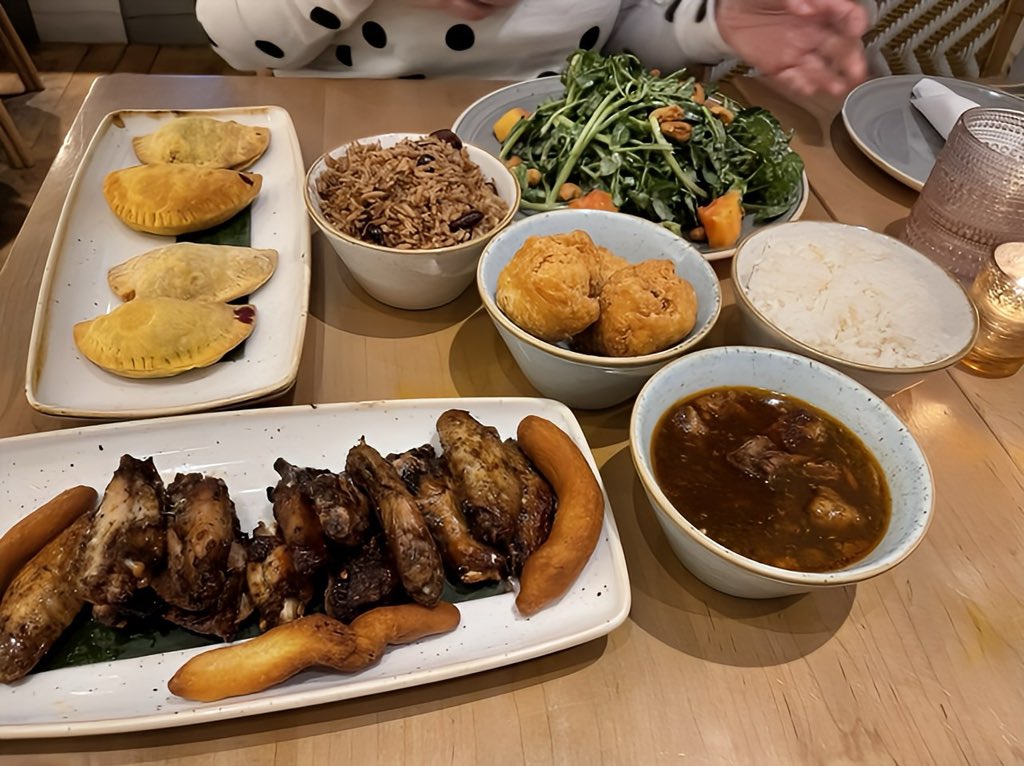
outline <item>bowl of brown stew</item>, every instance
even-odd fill
[[[819,361],[772,348],[732,346],[698,351],[671,363],[652,377],[637,397],[630,424],[631,450],[636,470],[674,553],[693,574],[712,588],[740,597],[767,598],[803,593],[817,588],[849,585],[884,573],[908,556],[918,546],[930,523],[934,506],[932,477],[926,457],[902,421],[878,396],[857,381]]]

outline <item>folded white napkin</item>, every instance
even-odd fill
[[[914,85],[911,94],[911,103],[930,123],[942,137],[946,139],[959,118],[967,110],[980,105],[957,94],[941,83],[927,78],[923,78]]]

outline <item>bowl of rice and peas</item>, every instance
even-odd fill
[[[309,213],[359,285],[379,302],[402,309],[430,309],[453,301],[473,282],[477,263],[486,243],[513,220],[520,202],[519,182],[499,160],[481,149],[464,143],[451,130],[440,130],[430,134],[394,133],[358,139],[325,153],[310,167],[303,192]]]

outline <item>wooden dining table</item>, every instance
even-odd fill
[[[1001,764],[1024,763],[1024,376],[988,381],[955,369],[937,373],[887,400],[921,445],[931,465],[936,491],[935,519],[920,547],[893,571],[857,585],[773,600],[744,600],[715,592],[692,576],[670,551],[634,471],[627,442],[631,404],[577,415],[598,463],[623,546],[631,584],[632,607],[628,620],[605,637],[519,664],[379,695],[186,727],[87,737],[0,741],[0,764],[138,764],[281,766],[296,764]],[[83,425],[33,412],[25,397],[25,364],[36,298],[59,212],[89,140],[104,114],[119,108],[189,108],[276,104],[291,112],[307,167],[321,152],[354,138],[391,131],[428,131],[450,125],[463,108],[498,84],[471,80],[379,81],[117,75],[97,79],[59,152],[0,275],[0,438]],[[357,286],[321,235],[313,237],[310,313],[297,383],[273,405],[432,397],[536,396],[484,313],[474,288],[443,308],[418,313],[391,309],[372,300]],[[862,225],[881,232],[898,233],[916,194],[881,172],[856,150],[838,118],[839,102],[820,97],[794,102],[754,79],[730,85],[744,101],[769,108],[794,134],[792,144],[805,160],[812,194],[803,217]],[[730,342],[734,315],[727,304],[718,342]],[[715,264],[730,304],[727,260]],[[0,441],[0,462],[12,459],[11,447]]]

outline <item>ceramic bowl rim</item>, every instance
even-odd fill
[[[524,343],[551,356],[586,366],[610,368],[639,368],[670,361],[686,352],[706,337],[715,326],[721,314],[723,303],[721,284],[711,265],[700,252],[657,224],[638,217],[618,212],[587,210],[576,211],[554,210],[535,214],[512,224],[504,229],[487,244],[477,266],[477,284],[483,306],[494,322]],[[483,269],[489,255],[501,237],[509,236],[520,227],[525,227],[532,222],[547,220],[550,216],[565,215],[583,213],[583,218],[603,218],[616,215],[615,221],[621,222],[622,218],[631,219],[626,225],[637,225],[646,230],[654,229],[679,240],[686,252],[697,258],[710,275],[714,290],[714,303],[710,316],[700,328],[696,327],[683,340],[667,349],[647,355],[623,357],[605,357],[572,351],[536,338],[511,321],[497,305],[495,298],[486,287],[483,280]],[[585,226],[575,227],[586,231]]]
[[[736,300],[762,323],[797,348],[806,356],[866,373],[913,376],[945,369],[955,364],[967,354],[976,341],[980,330],[980,322],[976,307],[961,284],[946,271],[915,249],[895,238],[872,230],[863,226],[827,221],[789,221],[771,225],[750,234],[737,247],[730,269]],[[739,278],[739,265],[744,250],[752,240],[783,227],[801,226],[805,228],[808,224],[825,226],[839,230],[868,234],[890,246],[895,243],[899,249],[919,258],[928,268],[932,267],[956,288],[969,308],[973,323],[972,331],[966,344],[939,360],[927,364],[910,367],[884,367],[847,360],[818,349],[794,337],[780,328],[757,308],[746,293],[746,289]]]
[[[656,500],[652,504],[655,513],[668,520],[685,535],[704,549],[742,571],[772,581],[811,587],[832,587],[852,584],[872,578],[890,570],[907,558],[923,540],[934,518],[935,500],[934,477],[926,455],[909,430],[883,400],[857,381],[825,364],[792,352],[763,347],[741,346],[725,346],[698,351],[660,370],[646,383],[637,396],[631,415],[629,429],[630,449],[635,469],[646,492]],[[895,419],[907,434],[910,450],[908,454],[921,470],[927,493],[927,504],[918,506],[913,512],[922,522],[902,544],[873,564],[865,565],[863,559],[844,569],[821,572],[806,572],[779,568],[750,559],[716,542],[700,531],[677,510],[658,485],[651,467],[638,446],[640,415],[651,390],[664,377],[672,374],[675,368],[684,364],[700,364],[707,358],[738,354],[793,358],[809,365],[816,375],[853,386],[870,406],[885,419]],[[649,454],[649,444],[644,449]]]
[[[338,156],[355,144],[372,143],[387,137],[396,137],[399,141],[408,138],[425,138],[427,133],[389,132],[359,138],[343,143],[319,155],[306,172],[303,187],[303,197],[307,211],[320,229],[352,245],[383,253],[399,256],[437,256],[461,251],[486,242],[507,227],[517,214],[521,200],[521,189],[515,176],[497,158],[475,145],[463,142],[471,160],[486,173],[479,160],[482,156],[487,162],[493,161],[495,171],[503,174],[512,181],[515,196],[512,201],[503,199],[510,208],[491,230],[465,242],[440,248],[414,249],[398,249],[366,242],[340,231],[324,217],[311,198],[314,175],[321,173],[327,156]]]

